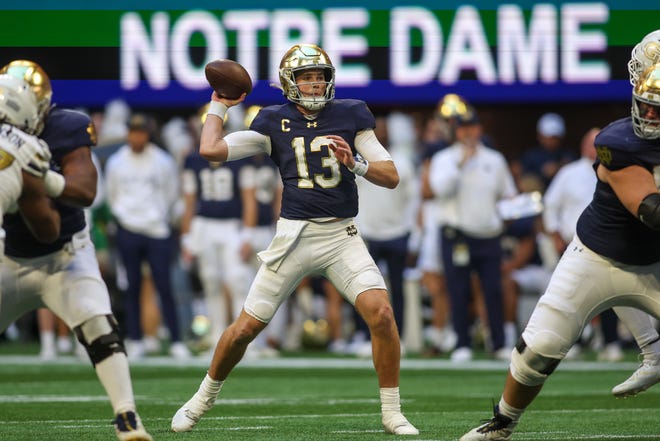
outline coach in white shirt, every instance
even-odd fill
[[[472,360],[472,348],[470,334],[469,306],[471,297],[471,272],[476,272],[480,280],[487,311],[492,347],[496,358],[507,359],[510,355],[510,348],[504,348],[502,287],[501,272],[502,250],[500,242],[504,224],[496,209],[496,205],[499,200],[514,196],[517,192],[507,161],[502,154],[486,146],[481,142],[482,130],[474,108],[459,116],[456,131],[456,142],[433,156],[430,167],[430,185],[438,203],[439,221],[442,236],[441,250],[450,301],[451,317],[458,340],[450,359],[458,362]]]
[[[135,114],[129,120],[128,142],[108,159],[106,167],[106,183],[108,203],[117,223],[117,247],[128,278],[128,287],[125,296],[125,321],[127,337],[126,345],[128,356],[138,358],[144,354],[143,335],[140,320],[140,295],[142,283],[142,262],[148,261],[154,283],[160,297],[161,310],[170,333],[170,354],[177,358],[185,358],[190,354],[181,340],[177,307],[172,294],[170,267],[174,250],[170,222],[174,207],[180,196],[179,183],[179,173],[174,157],[150,141],[149,121],[145,115]]]

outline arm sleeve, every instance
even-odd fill
[[[380,142],[375,135],[374,131],[371,129],[366,129],[361,131],[356,135],[355,142],[355,148],[358,153],[369,162],[386,161],[391,161],[392,159],[390,154]]]
[[[230,161],[240,159],[262,153],[271,154],[271,147],[270,138],[258,132],[251,130],[244,130],[228,134],[224,139],[228,145],[228,152],[227,161]]]

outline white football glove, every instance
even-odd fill
[[[46,142],[36,137],[25,134],[24,135],[29,137],[31,141],[23,143],[19,149],[21,156],[25,155],[25,163],[21,165],[24,171],[41,178],[45,177],[50,168],[50,160],[52,156],[49,148]]]
[[[11,151],[23,170],[31,174],[40,178],[46,177],[46,173],[50,168],[50,159],[52,156],[49,148],[45,141],[9,125],[9,130],[2,130],[3,141],[3,145],[10,145]],[[3,129],[6,129],[8,126],[4,124]]]
[[[11,153],[24,171],[41,178],[44,178],[50,167],[51,152],[46,142],[32,135],[30,135],[14,127],[4,124],[0,133],[0,145]]]

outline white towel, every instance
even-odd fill
[[[276,233],[267,249],[258,253],[257,255],[261,261],[269,267],[272,271],[277,271],[282,262],[289,251],[293,246],[304,229],[308,225],[308,221],[298,220],[292,220],[281,218],[277,222]]]

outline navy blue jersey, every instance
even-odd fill
[[[197,186],[197,204],[196,215],[216,219],[242,219],[242,212],[241,188],[239,180],[241,168],[248,164],[248,160],[238,160],[219,164],[211,163],[196,151],[189,154],[184,160],[184,170],[191,170],[194,174]]]
[[[355,137],[359,131],[375,128],[375,118],[363,100],[334,100],[325,106],[315,119],[309,120],[291,103],[262,108],[249,128],[271,138],[271,157],[279,168],[283,184],[283,194],[281,216],[288,219],[305,219],[327,217],[349,218],[356,216],[358,209],[358,197],[354,174],[338,161],[327,145],[327,135],[340,135],[354,149]]]
[[[577,223],[577,235],[583,243],[597,253],[625,264],[644,265],[660,261],[660,232],[650,229],[624,207],[608,184],[598,181],[592,201],[583,212]],[[660,141],[645,140],[636,136],[633,131],[631,118],[625,118],[616,121],[604,128],[596,138],[595,143],[598,156],[595,167],[600,164],[610,170],[617,170],[633,165],[639,165],[653,173],[653,168],[660,164]]]
[[[61,217],[61,230],[59,238],[51,244],[40,243],[31,233],[19,213],[4,216],[4,228],[7,232],[5,252],[8,256],[23,258],[29,258],[41,256],[60,250],[71,238],[74,233],[82,230],[85,226],[85,219],[83,209],[70,206],[55,200],[55,205]],[[69,153],[79,148],[88,148],[96,144],[96,136],[93,124],[89,117],[83,113],[71,110],[55,108],[49,112],[44,130],[40,136],[49,146],[52,154],[51,169],[61,173],[62,158]]]
[[[274,199],[279,187],[279,177],[276,166],[270,158],[264,155],[257,155],[250,158],[252,161],[250,166],[254,167],[256,189],[257,209],[257,226],[268,226],[274,223],[275,214],[273,210]]]

